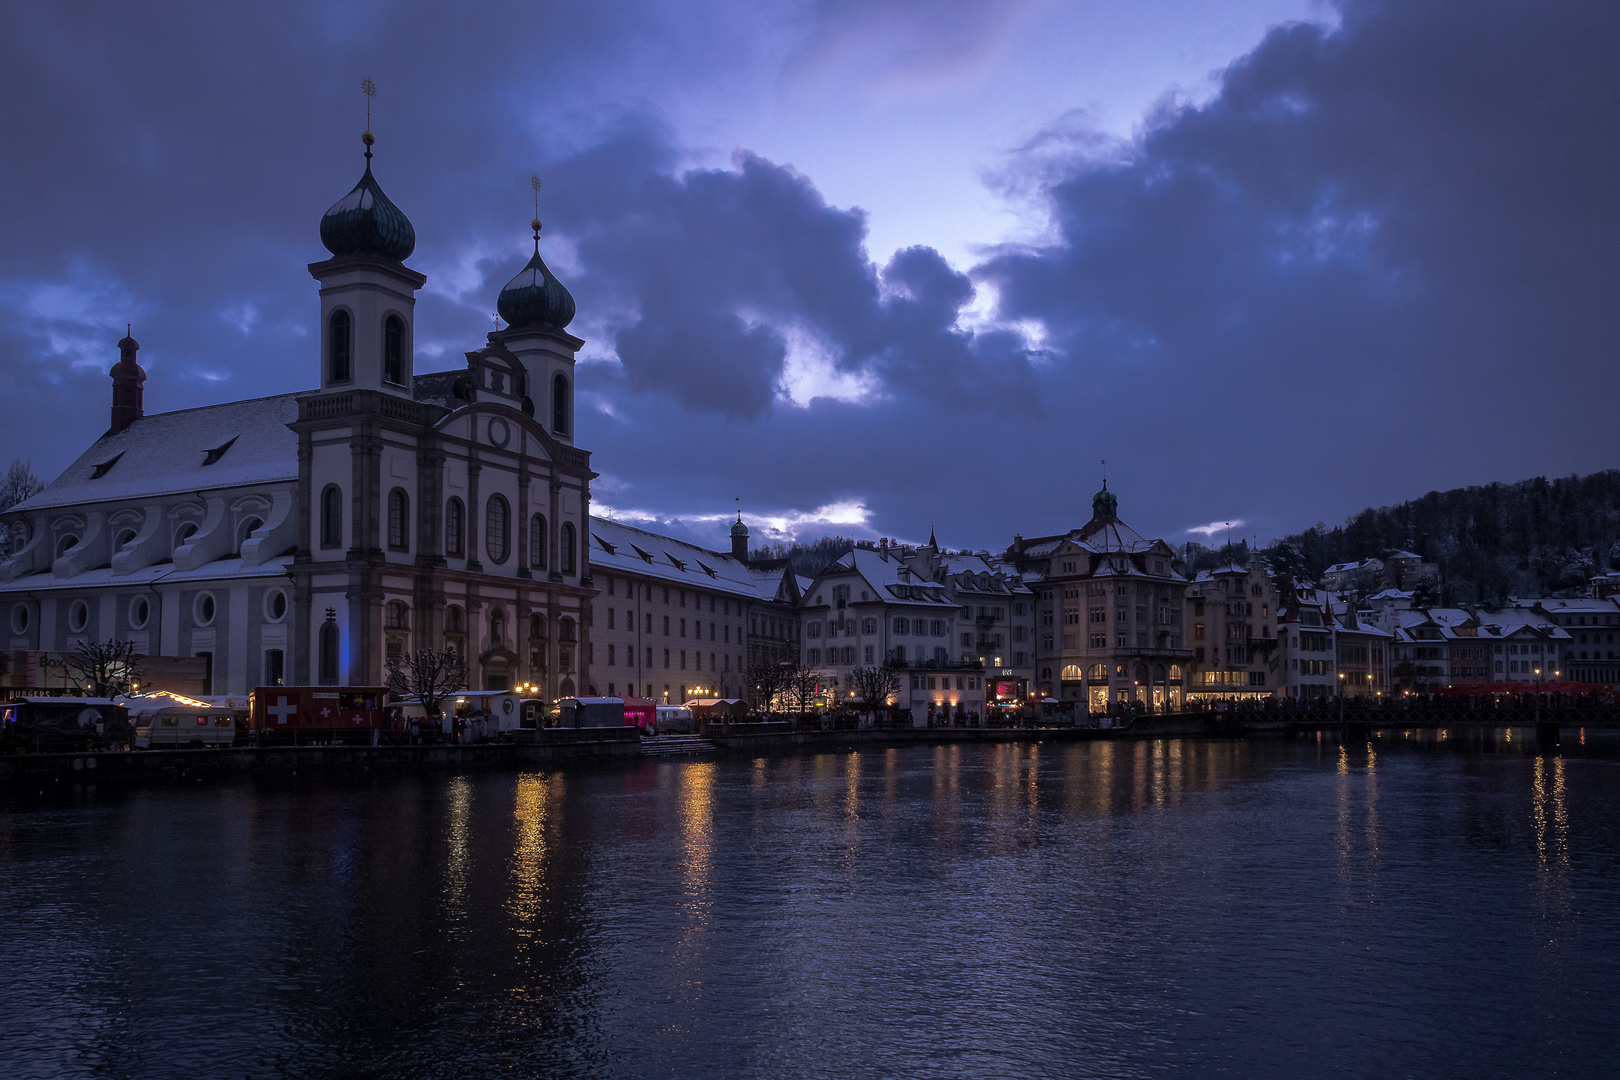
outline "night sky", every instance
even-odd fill
[[[6,3],[0,46],[0,358],[6,385],[4,460],[24,456],[49,479],[106,429],[115,343],[133,322],[153,413],[316,386],[318,218],[361,174],[362,75],[375,79],[376,176],[417,228],[417,371],[456,367],[490,327],[496,293],[529,257],[530,173],[542,176],[542,253],[579,302],[579,443],[595,453],[597,510],[722,547],[735,497],[761,537],[833,531],[984,548],[1085,522],[1103,458],[1127,523],[1176,542],[1227,520],[1261,539],[1445,487],[1615,467],[1620,396],[1620,6],[1609,2],[1213,0],[727,0],[446,4],[377,1],[344,4]]]

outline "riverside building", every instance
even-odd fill
[[[468,660],[470,684],[493,690],[534,682],[548,698],[580,693],[592,686],[590,454],[576,443],[573,365],[582,341],[567,332],[575,301],[541,260],[536,219],[533,255],[496,300],[505,328],[488,334],[454,371],[416,372],[414,305],[427,278],[406,264],[416,245],[413,225],[383,192],[371,169],[373,136],[367,131],[364,175],[321,219],[319,233],[330,256],[308,266],[318,286],[318,351],[305,360],[316,389],[169,413],[146,413],[135,339],[119,342],[109,430],[44,490],[0,517],[11,534],[13,555],[0,564],[0,611],[12,649],[64,651],[85,640],[130,640],[141,653],[206,658],[211,693],[242,693],[261,683],[378,685],[390,659],[425,646],[451,646]]]
[[[1179,708],[1183,702],[1187,669],[1194,655],[1184,636],[1184,612],[1188,582],[1173,566],[1174,552],[1163,539],[1146,540],[1119,520],[1117,497],[1105,485],[1093,498],[1093,516],[1085,526],[1065,534],[1027,539],[1017,536],[1003,558],[1034,592],[1037,617],[1035,663],[1039,673],[1039,693],[1066,701],[1083,701],[1093,713],[1131,703],[1157,710]]]
[[[751,664],[784,662],[789,647],[796,662],[799,641],[798,580],[784,561],[775,569],[751,567],[747,562],[747,530],[740,520],[732,527],[732,552],[724,554],[632,526],[598,518],[592,523],[593,569],[597,591],[592,603],[594,693],[643,697],[676,704],[695,697],[747,698],[751,693],[747,672]]]

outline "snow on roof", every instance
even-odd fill
[[[856,547],[829,566],[819,577],[852,572],[858,574],[878,600],[948,607],[957,606],[950,598],[945,586],[912,573],[898,550],[882,551]]]
[[[1528,602],[1532,604],[1539,603],[1541,607],[1549,612],[1601,613],[1614,614],[1620,606],[1614,598],[1551,598]],[[1525,605],[1526,601],[1516,601]]]
[[[1393,552],[1389,557],[1391,559],[1408,559],[1421,561],[1421,556],[1412,552],[1402,550]]]
[[[110,566],[95,568],[68,578],[56,578],[49,569],[8,582],[0,582],[0,595],[104,587],[139,587],[160,582],[166,585],[183,583],[258,578],[285,578],[293,561],[292,555],[274,557],[257,566],[243,567],[241,557],[234,554],[188,571],[177,571],[173,563],[166,561],[125,574],[114,576]]]
[[[297,479],[297,437],[287,426],[298,418],[298,398],[311,392],[307,391],[143,416],[121,432],[104,435],[40,493],[11,509],[23,511],[208,490]]]
[[[709,589],[755,600],[774,600],[780,575],[754,576],[745,564],[730,555],[708,550],[686,542],[614,521],[593,516],[591,520],[592,547],[589,559],[595,569],[651,578],[686,587]]]

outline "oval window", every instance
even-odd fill
[[[68,623],[70,631],[77,633],[83,631],[88,623],[88,604],[82,600],[75,600],[70,605],[68,615]]]
[[[26,633],[31,623],[31,613],[26,603],[19,603],[14,605],[11,615],[11,626],[14,633]]]
[[[203,592],[198,595],[194,603],[194,617],[198,625],[204,626],[208,625],[213,621],[216,611],[215,599],[211,593]]]
[[[148,620],[150,612],[150,605],[148,599],[142,596],[137,596],[131,602],[129,609],[129,623],[132,628],[139,629],[145,626]]]
[[[287,609],[287,600],[285,592],[279,589],[273,589],[268,592],[265,602],[265,616],[269,621],[278,622],[285,616]]]

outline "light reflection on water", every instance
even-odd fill
[[[1410,730],[1339,742],[1317,734],[1296,743],[1185,741],[922,747],[561,772],[400,776],[350,784],[235,783],[124,792],[82,788],[0,803],[0,1076],[35,1076],[930,1076],[1438,1076],[1605,1075],[1618,1045],[1609,1010],[1620,997],[1620,736],[1595,729],[1549,747],[1529,733]]]

